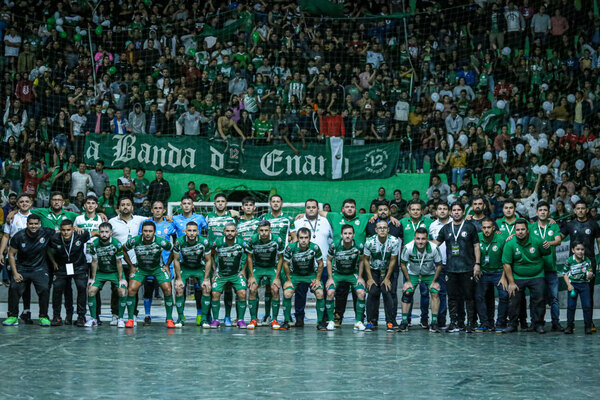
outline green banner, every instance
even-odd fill
[[[86,138],[85,161],[89,166],[102,159],[107,168],[142,167],[151,170],[161,169],[166,172],[195,173],[246,179],[273,180],[331,180],[332,172],[332,151],[330,146],[323,143],[307,143],[307,149],[300,148],[297,156],[287,145],[245,146],[243,152],[239,142],[232,141],[229,146],[223,141],[191,136],[182,136],[157,138],[149,135],[111,135],[91,134]],[[354,146],[344,144],[341,156],[336,156],[333,162],[338,168],[341,160],[342,180],[363,179],[381,179],[394,176],[399,156],[399,142]]]

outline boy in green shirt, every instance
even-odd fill
[[[585,247],[583,243],[579,242],[574,242],[572,246],[573,255],[567,259],[566,265],[566,272],[563,276],[569,292],[567,308],[567,326],[563,333],[568,334],[572,334],[574,330],[574,320],[577,303],[577,297],[580,296],[581,305],[583,310],[585,329],[585,334],[592,334],[592,306],[589,283],[594,276],[592,265],[590,259],[585,256]]]

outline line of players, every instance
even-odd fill
[[[318,211],[316,200],[306,200],[306,213],[296,217],[297,232],[291,217],[282,213],[282,198],[276,195],[270,199],[271,211],[260,219],[255,217],[255,205],[252,199],[243,199],[242,215],[228,210],[226,197],[219,193],[215,197],[215,210],[205,218],[194,213],[191,198],[182,199],[180,215],[164,218],[164,205],[157,201],[153,206],[153,219],[131,215],[132,203],[126,197],[119,202],[119,215],[106,224],[95,214],[96,200],[87,198],[84,219],[89,224],[78,233],[67,218],[61,220],[59,233],[36,229],[36,217],[27,217],[27,230],[10,241],[9,261],[13,272],[7,325],[18,325],[18,301],[27,280],[35,284],[37,292],[40,281],[25,263],[27,250],[23,240],[40,234],[49,235],[49,256],[57,277],[64,270],[68,277],[87,269],[84,262],[75,262],[73,243],[85,242],[93,235],[89,248],[89,307],[92,318],[84,324],[93,327],[97,322],[97,293],[107,281],[113,283],[118,301],[112,312],[119,327],[134,327],[137,291],[150,276],[158,283],[164,294],[168,328],[184,326],[185,285],[191,277],[198,280],[197,294],[198,324],[208,328],[218,328],[221,293],[235,290],[238,327],[254,329],[258,324],[258,286],[266,286],[266,316],[271,315],[273,329],[289,329],[292,298],[299,289],[313,291],[317,300],[318,330],[333,330],[343,317],[343,307],[350,289],[355,297],[356,330],[373,330],[377,327],[379,300],[383,296],[387,330],[404,331],[409,327],[413,292],[419,287],[421,294],[421,325],[436,333],[445,326],[446,302],[449,307],[451,321],[447,332],[498,330],[513,331],[520,321],[523,328],[524,288],[530,289],[533,328],[543,334],[544,301],[551,303],[552,330],[562,330],[558,318],[556,261],[554,248],[564,236],[571,235],[572,245],[580,245],[583,258],[575,251],[568,264],[574,266],[565,279],[569,289],[581,296],[587,330],[591,331],[591,299],[594,285],[583,284],[592,280],[594,272],[593,241],[600,238],[598,226],[587,219],[585,203],[576,204],[577,218],[560,231],[548,218],[548,205],[540,201],[536,223],[516,219],[513,202],[507,200],[503,209],[505,216],[496,222],[485,218],[484,198],[474,198],[471,207],[472,214],[465,219],[463,205],[453,204],[450,219],[448,204],[440,203],[435,209],[436,221],[423,216],[419,202],[409,204],[409,217],[399,221],[390,217],[388,203],[381,202],[375,215],[357,215],[354,200],[344,200],[341,214]],[[396,287],[400,272],[404,277],[401,324],[396,324]],[[494,325],[493,301],[486,300],[496,285],[499,290],[498,320]],[[284,322],[277,322],[282,289]],[[40,295],[40,320],[44,326],[49,322],[44,314]],[[570,300],[568,330],[572,332],[572,305]],[[246,326],[244,318],[247,304],[250,310],[250,323]],[[327,249],[317,243],[324,230]],[[171,315],[175,304],[179,318],[175,324]],[[430,296],[432,317],[429,325],[427,310]],[[60,301],[55,283],[53,302]],[[175,302],[172,295],[171,274],[174,278]],[[367,326],[362,323],[365,307],[367,311]],[[178,236],[173,246],[168,239],[171,235]],[[129,315],[127,323],[122,319],[126,308]],[[509,242],[510,255],[502,249]],[[226,324],[231,319],[226,309]],[[199,235],[205,229],[208,238]],[[173,273],[167,266],[173,263]],[[478,315],[481,325],[475,325]]]

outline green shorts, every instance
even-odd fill
[[[95,278],[94,282],[92,286],[95,287],[102,289],[104,285],[106,282],[110,282],[116,286],[117,287],[121,288],[125,288],[125,286],[120,286],[119,283],[118,273],[116,272],[111,273],[97,272]]]
[[[292,287],[287,289],[291,289],[295,290],[297,286],[298,283],[306,283],[311,284],[312,282],[315,278],[316,277],[312,275],[306,276],[293,275],[293,273],[290,277],[290,279],[292,283]],[[315,289],[315,290],[322,289],[322,284],[319,280],[318,285]]]
[[[254,275],[255,279],[259,286],[267,286],[273,283],[276,276],[276,268],[265,268],[255,267],[253,271],[254,271]]]
[[[351,286],[352,290],[365,290],[365,287],[361,284],[358,283],[358,274],[341,274],[334,272],[332,278],[335,283],[331,286],[327,290],[336,288],[340,282],[349,282],[350,286]]]
[[[130,280],[134,280],[143,283],[148,276],[153,276],[159,285],[163,283],[171,282],[171,278],[169,272],[162,269],[162,267],[158,267],[153,270],[146,270],[138,269],[134,275],[130,277]]]
[[[187,269],[181,268],[181,277],[183,282],[185,283],[188,279],[188,278],[193,277],[198,278],[200,284],[204,279],[205,274],[205,270],[204,268],[192,269]]]
[[[407,290],[407,292],[411,292],[421,283],[425,283],[430,291],[430,292],[435,293],[439,293],[439,291],[435,289],[430,289],[430,287],[433,281],[434,275],[410,275],[409,273],[409,278],[413,288],[412,290]]]
[[[214,279],[212,285],[212,291],[215,292],[222,293],[225,286],[230,282],[236,291],[243,290],[247,290],[247,284],[245,278],[241,275],[236,274],[228,276],[223,276],[217,275]]]

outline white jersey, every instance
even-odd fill
[[[305,217],[294,221],[295,232],[297,233],[300,228],[306,228],[310,230],[311,234],[311,241],[319,246],[320,249],[323,256],[322,258],[325,263],[330,245],[333,240],[333,236],[332,229],[327,219],[318,215],[316,220],[312,221]]]
[[[448,224],[452,220],[448,219],[448,220],[445,224],[439,221],[441,220],[437,219],[433,222],[432,222],[429,228],[429,235],[431,239],[437,239],[438,236],[440,231],[444,225]],[[442,264],[446,266],[446,244],[442,243],[439,247],[442,257]]]
[[[112,218],[108,222],[110,223],[113,229],[113,237],[116,238],[123,246],[127,241],[127,240],[133,237],[138,236],[140,227],[143,222],[149,218],[146,217],[133,215],[129,221],[125,221],[121,219],[120,215]],[[129,250],[128,254],[133,264],[135,264],[137,259],[136,258],[134,250]]]
[[[25,215],[18,211],[14,216],[12,222],[4,225],[4,233],[9,235],[10,239],[17,233],[27,227],[27,217],[32,214],[29,210]]]
[[[76,217],[74,221],[74,226],[82,229],[90,233],[94,231],[98,231],[99,227],[103,220],[97,215],[93,218],[89,218],[84,214]],[[92,258],[89,252],[89,248],[94,238],[92,236],[86,244],[84,251],[86,255],[86,262],[91,264]]]

